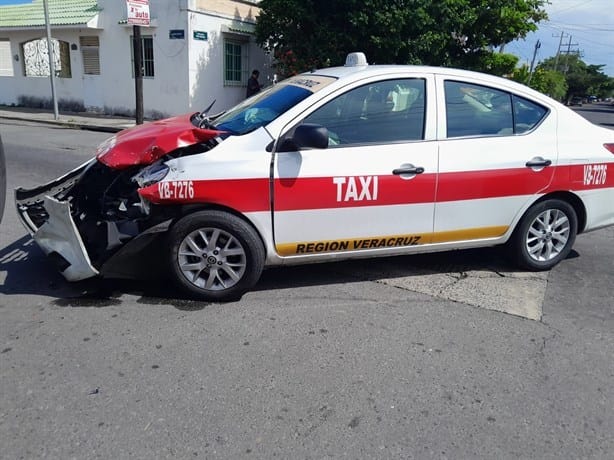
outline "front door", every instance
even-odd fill
[[[310,149],[276,154],[274,168],[274,237],[277,253],[285,257],[371,251],[402,252],[419,245],[429,243],[433,227],[433,217],[437,175],[437,141],[424,141],[427,123],[426,94],[428,78],[403,78],[368,83],[343,93],[309,114],[301,123],[312,123],[325,126],[329,133],[329,146],[325,149]]]

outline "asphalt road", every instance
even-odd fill
[[[120,281],[68,284],[53,270],[19,224],[9,202],[0,237],[0,458],[33,458],[419,458],[612,458],[614,447],[614,304],[612,291],[614,248],[614,228],[579,236],[572,256],[542,278],[511,270],[494,249],[267,270],[257,288],[236,303],[208,304],[181,299],[164,282]],[[36,185],[85,161],[107,134],[0,121],[7,158],[9,187]],[[514,315],[492,310],[510,298],[519,309]],[[523,318],[524,305],[539,306],[537,321]]]

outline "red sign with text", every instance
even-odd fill
[[[150,26],[149,0],[127,0],[127,20],[128,24],[146,26]]]

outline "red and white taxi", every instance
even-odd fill
[[[26,228],[69,280],[116,275],[124,267],[122,260],[164,247],[170,276],[191,296],[212,300],[234,299],[253,286],[266,266],[417,253],[507,244],[516,263],[529,270],[548,270],[568,255],[577,234],[614,224],[614,132],[592,124],[559,103],[524,86],[497,77],[454,69],[410,66],[369,66],[361,53],[350,55],[345,67],[318,70],[293,77],[263,91],[216,117],[196,114],[154,122],[118,133],[99,147],[96,158],[56,180],[32,190],[16,190],[17,209]]]

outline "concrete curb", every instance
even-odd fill
[[[119,118],[90,117],[77,114],[61,115],[60,119],[55,120],[52,113],[42,112],[18,110],[13,111],[0,108],[0,119],[60,126],[72,129],[88,130],[101,132],[116,133],[125,129],[135,126],[135,122],[129,119]]]
[[[27,121],[27,122],[62,126],[74,129],[86,130],[103,132],[116,133],[128,128],[98,125],[58,120],[27,119],[22,117],[13,117],[0,115],[0,119],[16,121]]]

